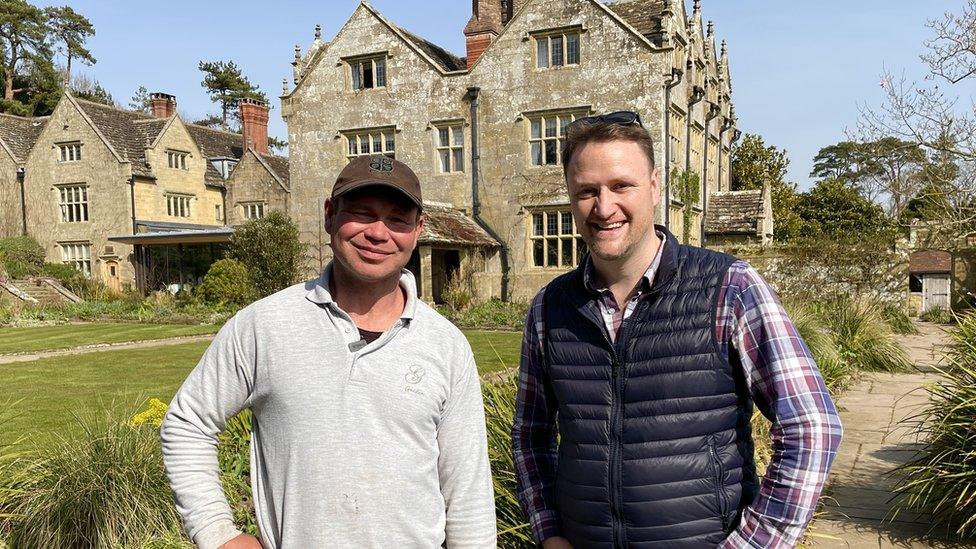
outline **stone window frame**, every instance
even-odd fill
[[[567,270],[578,266],[586,254],[586,245],[580,234],[569,205],[561,206],[539,206],[527,207],[528,221],[526,240],[528,263],[532,269],[550,269]],[[571,243],[567,249],[567,242]]]
[[[221,204],[215,204],[215,221],[218,222],[222,222],[223,218],[221,210]]]
[[[339,132],[343,138],[345,155],[348,162],[359,156],[374,154],[381,154],[396,159],[396,135],[398,131],[394,124],[374,127],[345,130]],[[378,151],[376,146],[379,142]],[[362,146],[366,144],[366,149]]]
[[[561,166],[562,143],[566,126],[577,119],[588,115],[592,112],[589,106],[544,110],[523,113],[526,123],[526,134],[528,166],[532,168],[545,168]],[[555,126],[549,124],[549,120],[554,120]],[[551,153],[553,157],[554,162],[549,162]],[[535,163],[538,153],[539,163]],[[555,149],[550,149],[549,145],[553,145]],[[549,134],[554,131],[554,135]]]
[[[89,185],[86,183],[69,183],[71,184],[54,185],[58,196],[58,203],[61,214],[60,223],[78,223],[90,221]]]
[[[188,170],[187,163],[187,159],[191,154],[188,152],[179,150],[170,149],[166,150],[167,158],[167,168],[173,169]]]
[[[354,92],[360,92],[364,90],[379,89],[385,89],[389,87],[389,74],[387,61],[390,56],[387,51],[383,51],[343,58],[340,60],[348,69],[346,73],[349,78],[349,89]],[[369,77],[371,85],[366,85],[367,74]],[[366,67],[367,63],[369,67],[368,73]]]
[[[188,218],[192,217],[192,203],[195,198],[195,195],[184,193],[165,193],[167,205],[167,214],[169,217]]]
[[[580,25],[569,26],[532,31],[529,34],[533,43],[533,62],[536,70],[547,70],[565,67],[579,67],[582,61],[582,36],[586,30]],[[575,43],[575,49],[571,44]],[[558,60],[556,57],[558,49]]]
[[[463,119],[452,119],[454,120],[432,121],[430,126],[433,130],[434,147],[437,159],[437,171],[442,174],[459,173],[465,173],[465,160],[464,156],[465,140],[464,129],[465,123]],[[449,142],[444,143],[445,131]],[[444,170],[445,162],[447,162],[448,169]]]
[[[250,201],[248,202],[241,202],[240,205],[242,209],[242,217],[249,221],[263,218],[267,213],[267,201]]]
[[[59,152],[57,159],[59,163],[74,162],[82,160],[82,143],[79,141],[72,141],[70,142],[61,142],[55,144]]]
[[[81,272],[87,277],[91,277],[91,241],[67,241],[56,243],[61,251],[62,263],[69,265]]]

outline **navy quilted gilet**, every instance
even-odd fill
[[[715,313],[721,284],[734,257],[679,244],[670,233],[652,289],[641,297],[633,314],[623,323],[615,344],[610,343],[595,297],[583,284],[581,268],[552,281],[545,294],[546,368],[558,405],[559,450],[556,495],[562,533],[576,548],[714,547],[736,527],[741,510],[754,499],[757,487],[750,427],[752,405],[739,366],[734,366],[719,353],[715,333]]]

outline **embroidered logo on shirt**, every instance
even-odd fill
[[[408,383],[413,384],[417,384],[421,382],[425,376],[426,370],[422,366],[418,365],[413,365],[408,368],[408,370],[405,375],[405,379]]]

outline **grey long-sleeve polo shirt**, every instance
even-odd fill
[[[319,279],[294,286],[248,306],[227,322],[173,399],[161,429],[164,460],[178,507],[192,540],[202,549],[217,547],[239,534],[220,484],[216,452],[217,437],[228,419],[245,407],[252,409],[251,480],[258,523],[266,548],[365,547],[457,547],[495,547],[495,516],[480,385],[470,346],[457,328],[417,298],[413,276],[405,270],[400,282],[408,297],[401,319],[377,340],[357,350],[358,329],[328,293],[331,264]]]

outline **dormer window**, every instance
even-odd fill
[[[169,168],[187,170],[187,161],[188,153],[179,151],[167,151],[167,163]]]
[[[353,90],[386,87],[387,83],[386,72],[386,55],[382,54],[366,58],[361,58],[348,61],[351,71],[351,82]]]
[[[59,156],[58,158],[59,162],[72,162],[81,160],[81,148],[82,146],[80,142],[76,142],[72,143],[62,143],[57,145],[59,152]]]
[[[233,158],[223,157],[211,157],[209,160],[216,171],[220,173],[223,179],[228,179],[232,171],[239,161]]]
[[[542,32],[535,35],[536,46],[537,68],[546,68],[570,65],[578,65],[580,61],[580,30],[576,28],[557,32]]]

